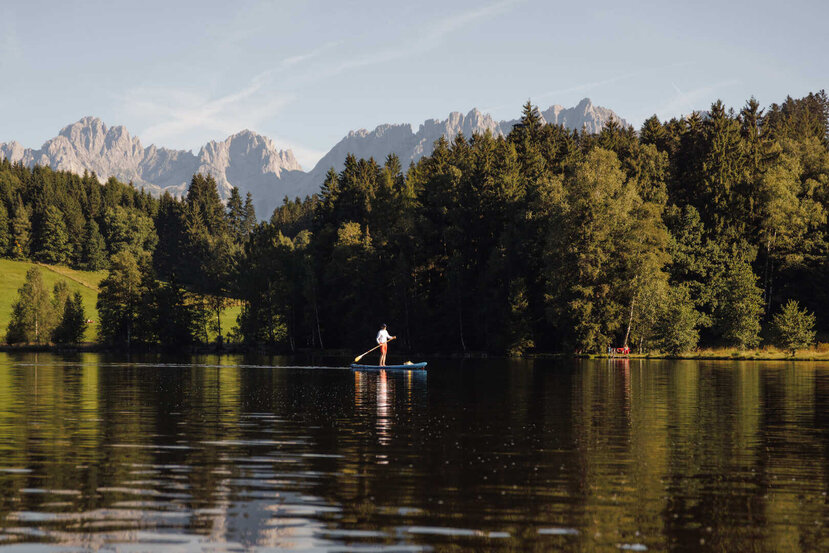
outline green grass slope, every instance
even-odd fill
[[[45,285],[50,291],[58,281],[64,280],[71,294],[77,291],[81,293],[87,318],[96,322],[88,326],[84,337],[86,341],[94,341],[97,336],[98,313],[95,307],[96,303],[99,283],[107,275],[106,271],[91,272],[74,270],[67,267],[36,264],[29,261],[16,261],[4,259],[0,259],[0,341],[4,341],[5,336],[11,316],[12,307],[18,296],[18,289],[24,284],[26,272],[35,264],[40,268]]]
[[[96,307],[99,283],[107,276],[107,271],[77,271],[64,266],[45,265],[28,261],[16,261],[0,258],[0,342],[4,342],[6,333],[11,316],[12,307],[17,298],[19,288],[24,284],[26,272],[36,264],[41,270],[45,285],[50,292],[58,281],[65,280],[71,294],[78,290],[81,294],[87,318],[95,322],[89,325],[84,337],[85,341],[92,342],[97,340],[99,319]],[[229,340],[230,331],[235,326],[237,317],[241,310],[241,305],[232,305],[222,313],[222,328],[225,341]],[[216,340],[216,334],[210,331],[210,341]]]

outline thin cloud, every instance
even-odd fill
[[[256,76],[242,89],[217,98],[211,98],[189,90],[157,88],[140,88],[130,92],[124,99],[127,109],[134,117],[157,122],[142,130],[143,138],[151,142],[186,142],[193,148],[195,139],[202,143],[206,137],[217,138],[210,133],[230,134],[244,128],[256,128],[265,120],[279,113],[293,98],[287,95],[274,95],[265,93],[264,86],[268,75],[261,74]]]
[[[536,97],[540,99],[573,92],[588,91],[595,88],[612,84],[639,77],[645,75],[650,75],[670,69],[685,67],[694,64],[691,62],[679,62],[653,68],[653,67],[641,69],[605,79],[581,84],[546,92]]]
[[[191,89],[147,88],[135,89],[122,98],[127,111],[140,120],[153,122],[142,131],[142,139],[157,143],[172,144],[193,148],[220,133],[226,135],[244,128],[255,129],[268,119],[280,113],[296,97],[297,92],[272,93],[277,86],[293,91],[351,69],[398,60],[437,48],[448,35],[463,27],[505,12],[523,0],[503,0],[483,6],[460,12],[430,23],[427,29],[421,29],[414,40],[407,39],[404,46],[375,49],[370,53],[337,62],[323,56],[342,42],[330,42],[310,51],[284,58],[270,68],[254,76],[243,88],[214,99]],[[302,166],[311,167],[325,153],[310,148],[291,146]],[[249,19],[242,14],[222,37],[227,41],[234,42],[244,37],[241,31]],[[258,3],[255,9],[262,9]]]
[[[286,70],[305,62],[312,60],[321,56],[326,51],[328,51],[341,44],[342,44],[342,41],[331,41],[315,49],[305,53],[284,58],[278,65],[279,70]]]
[[[605,86],[636,77],[644,73],[646,71],[638,71],[629,73],[606,79],[572,86],[555,90],[545,92],[541,94],[532,96],[533,103],[537,105],[542,100],[550,98],[558,97],[562,95],[580,91],[585,92],[601,86]],[[490,106],[482,108],[483,113],[491,113],[510,108],[516,108],[517,104],[502,105]]]
[[[702,109],[707,109],[709,104],[716,100],[717,93],[721,89],[739,84],[740,80],[731,79],[716,83],[695,88],[684,92],[673,82],[671,84],[675,92],[674,96],[656,110],[656,114],[663,119],[690,114],[691,112]]]
[[[145,87],[132,90],[121,98],[127,112],[140,120],[153,122],[141,132],[144,139],[154,143],[177,143],[181,147],[192,148],[203,143],[205,138],[217,138],[208,133],[218,133],[230,134],[242,128],[253,129],[260,126],[262,122],[280,113],[295,96],[288,93],[275,94],[271,92],[275,79],[296,65],[319,56],[324,52],[336,46],[337,42],[329,42],[311,51],[286,58],[277,63],[275,67],[261,72],[250,79],[247,85],[240,89],[217,98],[212,98],[189,89]],[[313,155],[313,150],[306,149],[306,159]]]
[[[428,30],[418,29],[414,40],[407,38],[405,46],[384,48],[381,53],[368,55],[344,61],[336,66],[324,76],[328,77],[355,68],[393,61],[429,51],[438,47],[445,37],[454,31],[464,26],[479,20],[486,19],[505,12],[524,0],[503,0],[485,6],[458,13],[430,24]]]
[[[549,99],[576,92],[588,92],[594,89],[628,80],[650,74],[658,73],[671,69],[689,66],[694,64],[691,62],[679,62],[657,67],[651,67],[625,73],[604,79],[597,80],[548,91],[531,97],[533,102],[538,102],[545,99]],[[514,104],[508,105],[499,105],[481,109],[485,112],[493,112],[509,108],[515,108]]]

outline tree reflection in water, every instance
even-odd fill
[[[615,360],[571,360],[434,362],[427,381],[425,373],[275,367],[284,360],[249,361],[232,357],[140,362],[96,355],[69,357],[0,354],[0,545],[13,544],[36,551],[69,549],[178,551],[277,550],[596,551],[643,550],[662,552],[752,551],[761,553],[829,551],[829,364]]]

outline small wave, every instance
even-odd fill
[[[542,528],[538,529],[538,534],[543,535],[578,535],[579,531],[575,528],[557,527],[552,527],[550,528]]]

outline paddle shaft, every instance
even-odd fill
[[[357,362],[364,356],[380,347],[383,344],[378,344],[378,345],[362,354],[356,357],[355,356],[354,362],[356,363]],[[396,339],[396,337],[392,337],[387,341],[392,341],[392,340]]]

